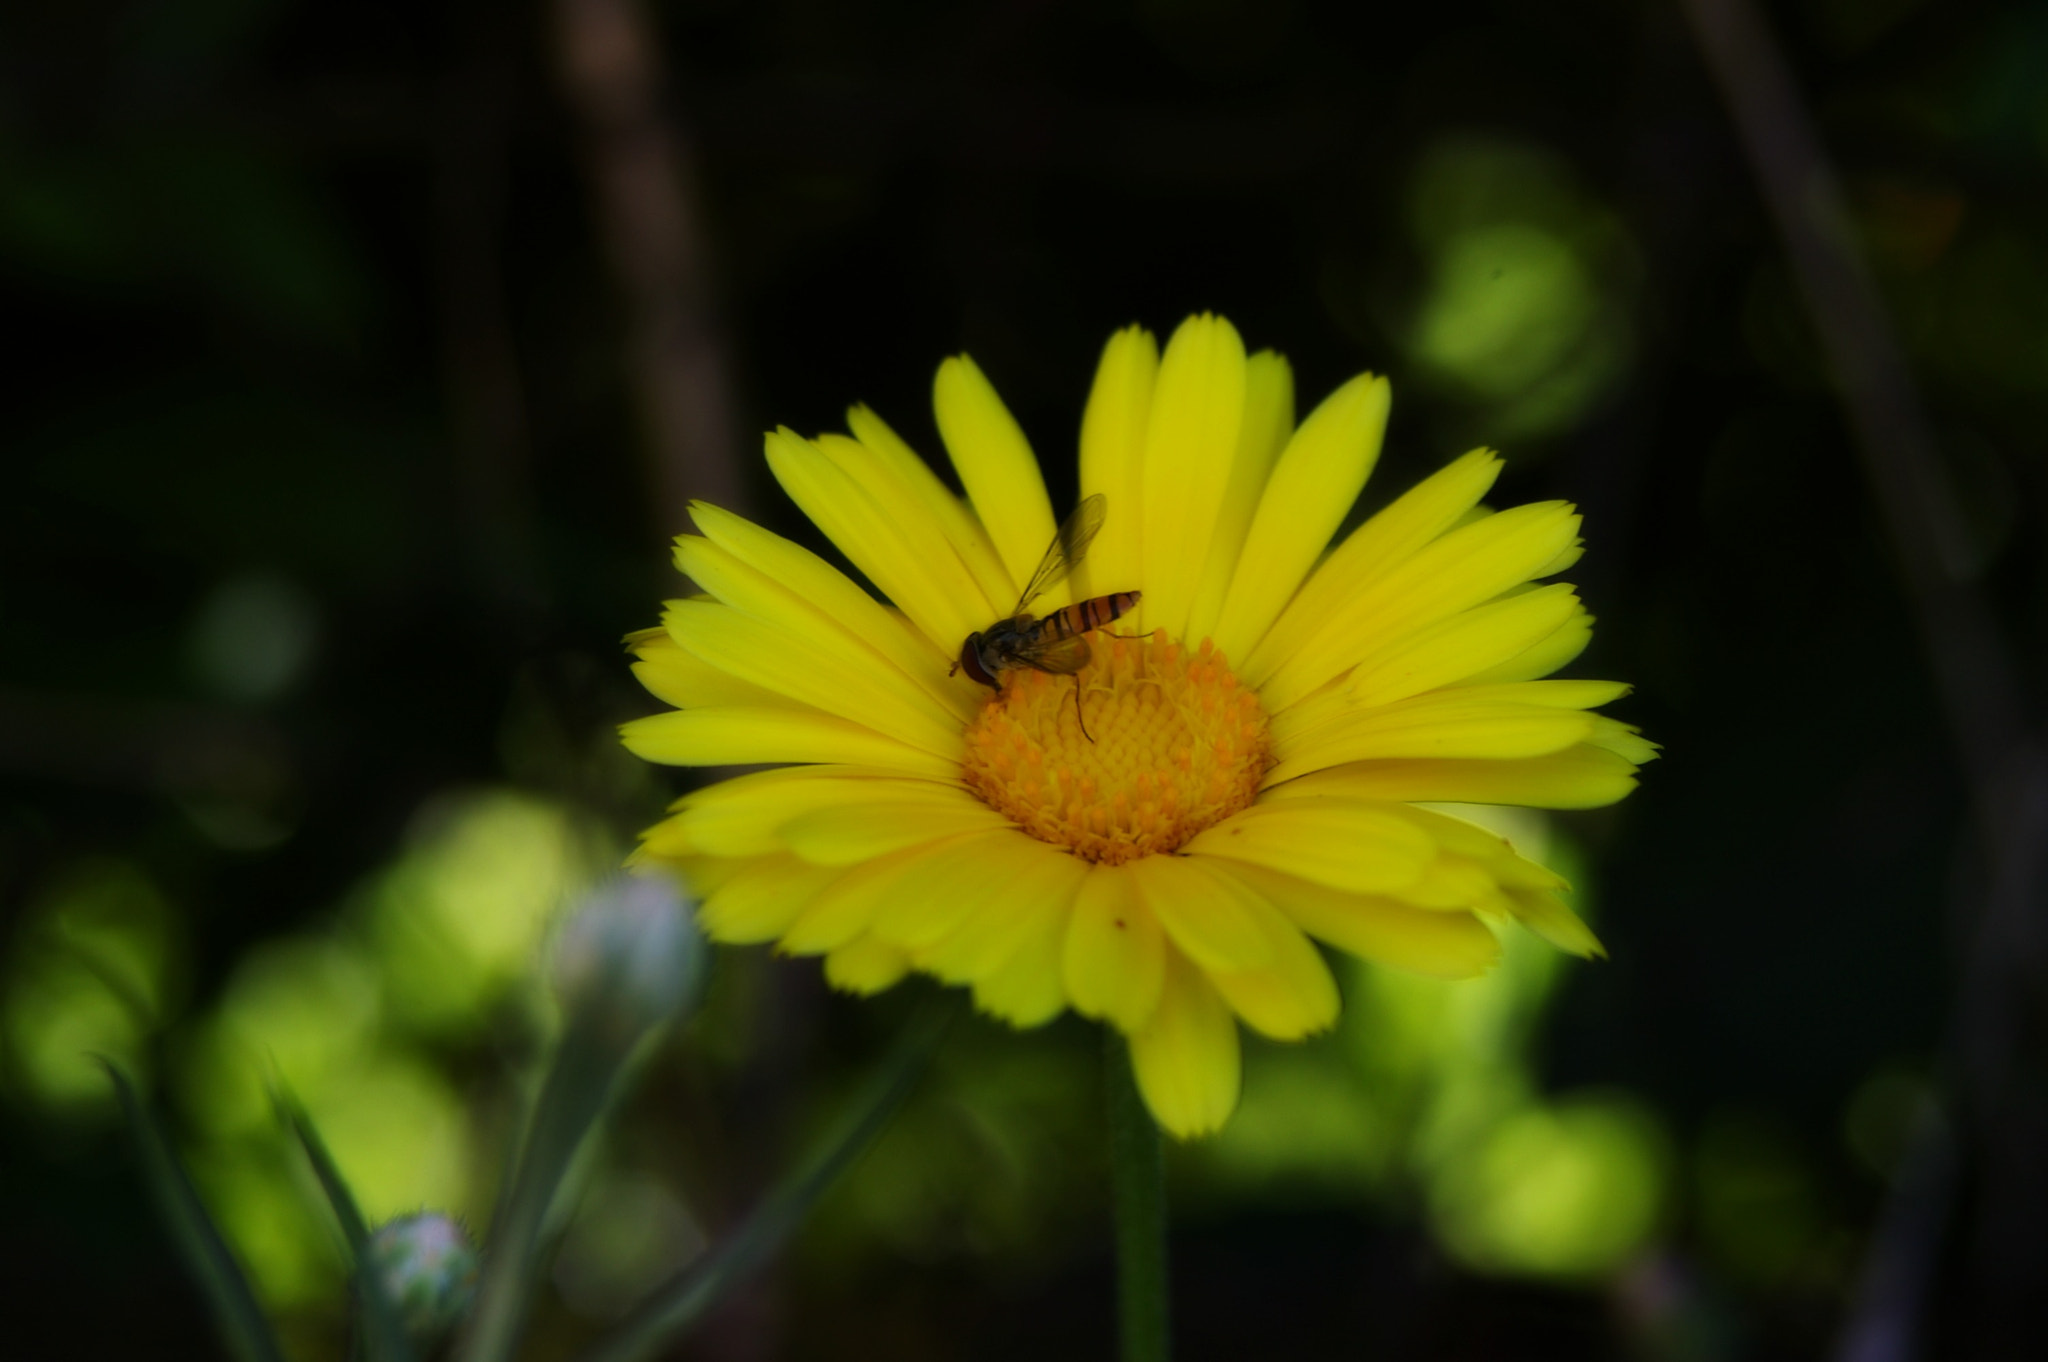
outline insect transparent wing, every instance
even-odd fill
[[[1040,671],[1064,675],[1078,672],[1087,665],[1092,652],[1089,640],[1080,634],[1050,641],[1042,645],[1033,644],[1019,653],[1019,659],[1025,665]]]
[[[1044,557],[1021,594],[1011,617],[1021,615],[1029,604],[1045,591],[1065,578],[1082,559],[1102,524],[1106,509],[1106,497],[1098,492],[1083,499],[1060,526]]]

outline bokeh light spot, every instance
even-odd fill
[[[113,1095],[99,1060],[103,1057],[120,1064],[141,1083],[150,1081],[148,1038],[170,1018],[182,994],[184,948],[181,922],[144,872],[128,862],[92,860],[61,873],[27,911],[7,957],[0,1020],[4,1024],[9,1086],[50,1113],[97,1119],[112,1115]]]
[[[198,1122],[221,1134],[267,1127],[272,1120],[269,1083],[279,1077],[303,1096],[318,1091],[329,1075],[370,1046],[380,1015],[378,985],[370,961],[354,946],[332,935],[271,941],[251,950],[232,975],[217,1012],[198,1029],[190,1044],[182,1093]]]
[[[1924,1076],[1905,1067],[1887,1066],[1861,1083],[1850,1099],[1844,1117],[1844,1140],[1861,1164],[1872,1174],[1887,1178],[1893,1176],[1921,1123],[1940,1120],[1940,1105],[1934,1089]]]
[[[1579,339],[1593,310],[1592,281],[1567,242],[1551,231],[1530,224],[1502,223],[1461,230],[1438,247],[1430,292],[1417,321],[1414,348],[1419,358],[1456,376],[1481,396],[1499,398],[1515,395],[1547,373]]]
[[[1596,1278],[1612,1272],[1645,1246],[1662,1216],[1668,1160],[1666,1139],[1655,1117],[1637,1099],[1621,1094],[1584,1094],[1546,1106],[1531,1106],[1501,1121],[1462,1156],[1445,1161],[1430,1185],[1433,1222],[1441,1240],[1457,1257],[1476,1269],[1570,1279]]]
[[[488,1000],[531,972],[548,923],[577,886],[617,863],[616,849],[599,842],[557,805],[512,791],[497,790],[452,797],[422,812],[407,852],[369,888],[365,908],[390,1003],[407,1025],[425,1031],[445,1031],[471,1024]]]
[[[221,583],[204,600],[193,623],[189,640],[190,665],[197,678],[208,688],[229,699],[247,702],[269,701],[283,694],[303,675],[318,640],[317,607],[305,591],[287,579],[268,573],[257,572],[235,576]]]
[[[1782,1283],[1798,1271],[1817,1249],[1824,1229],[1812,1182],[1802,1158],[1788,1136],[1773,1123],[1755,1115],[1727,1112],[1710,1119],[1700,1137],[1695,1166],[1696,1215],[1700,1236],[1715,1265],[1736,1280],[1765,1285]]]

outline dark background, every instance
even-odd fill
[[[384,977],[408,888],[454,841],[559,837],[561,855],[517,881],[533,921],[685,786],[618,753],[611,725],[658,707],[632,684],[617,640],[655,619],[686,497],[707,494],[815,544],[758,459],[761,429],[831,430],[862,399],[935,458],[928,383],[944,354],[971,351],[1033,437],[1061,503],[1091,366],[1113,328],[1214,310],[1294,362],[1301,409],[1362,368],[1392,376],[1395,416],[1368,507],[1477,442],[1509,460],[1497,503],[1563,496],[1585,509],[1589,555],[1572,573],[1601,623],[1579,673],[1634,682],[1617,711],[1667,748],[1626,805],[1556,823],[1612,959],[1541,976],[1521,1027],[1475,1062],[1539,1107],[1590,1092],[1617,1113],[1656,1207],[1618,1247],[1488,1252],[1446,1228],[1446,1165],[1415,1135],[1315,1134],[1176,1156],[1178,1313],[1186,1358],[1777,1358],[1828,1355],[1876,1242],[1923,1253],[1929,1357],[2006,1356],[1995,1319],[2040,1247],[1981,1234],[1987,1202],[2048,1215],[2039,1158],[1998,1161],[2000,1087],[2038,1081],[2029,989],[1988,1025],[2020,1058],[1979,1068],[1957,999],[1999,995],[1968,946],[1992,881],[1917,616],[1796,280],[1684,14],[1660,0],[1402,5],[1150,0],[1135,4],[335,4],[304,0],[12,6],[0,26],[0,527],[0,1292],[13,1357],[211,1356],[217,1348],[144,1199],[84,1051],[112,1051],[138,1068],[250,1258],[300,1246],[265,1288],[305,1357],[340,1355],[339,1284],[316,1223],[273,1209],[296,1184],[213,1087],[231,1022],[291,1070],[278,1011],[309,971],[374,1012],[336,1066],[419,1106],[329,1092],[321,1119],[364,1127],[402,1203],[409,1119],[434,1120],[477,1213],[545,1010],[515,978],[530,931],[452,994]],[[1951,579],[2012,655],[1951,669],[2039,693],[2048,476],[2048,9],[1964,0],[1798,0],[1767,7],[1927,411],[1935,473],[1952,483],[1965,537]],[[1070,1022],[1024,1039],[976,1025],[794,1257],[677,1357],[1110,1357],[1108,1245],[1089,1028]],[[615,1283],[732,1218],[885,1043],[915,995],[856,1005],[755,951],[727,958],[707,1013],[652,1060],[605,1159],[604,1204],[543,1316],[534,1355],[558,1356],[620,1303]],[[1890,1189],[1933,1187],[1900,1235],[1876,1238]],[[1246,1120],[1279,1053],[1252,1048]]]

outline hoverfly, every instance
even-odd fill
[[[1035,619],[1026,609],[1042,593],[1066,578],[1083,557],[1103,522],[1107,499],[1099,492],[1083,499],[1060,527],[1010,615],[967,637],[949,675],[964,670],[971,679],[997,689],[1001,671],[1022,667],[1053,674],[1077,675],[1091,658],[1091,648],[1085,634],[1111,624],[1139,602],[1142,592],[1135,590],[1094,597],[1064,607],[1041,619]],[[1093,742],[1081,717],[1079,676],[1075,682],[1076,712],[1084,735]]]

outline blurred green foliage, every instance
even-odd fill
[[[270,1111],[269,1085],[281,1079],[304,1101],[367,1216],[377,1221],[426,1205],[482,1218],[495,1187],[478,1176],[497,1162],[487,1152],[503,1129],[479,1126],[432,1047],[477,1037],[498,1008],[540,1009],[530,985],[543,934],[560,905],[614,861],[617,853],[559,807],[508,790],[446,796],[421,810],[405,852],[352,895],[337,920],[312,934],[267,942],[241,957],[222,992],[217,1010],[188,1029],[179,1094],[203,1140],[194,1152],[202,1183],[273,1305],[304,1306],[335,1296],[338,1265],[303,1196]]]
[[[1422,289],[1404,337],[1420,374],[1471,404],[1470,426],[1486,440],[1506,445],[1555,433],[1584,420],[1591,406],[1610,393],[1626,372],[1638,261],[1626,231],[1612,211],[1582,189],[1567,162],[1540,144],[1466,135],[1444,138],[1423,151],[1406,195],[1412,244],[1423,258]]]
[[[45,889],[20,922],[3,989],[9,1085],[20,1097],[71,1120],[110,1118],[114,1100],[96,1056],[115,1061],[132,1073],[155,1075],[154,1039],[184,1002],[186,946],[178,916],[145,874],[129,861],[92,860],[71,867]]]

